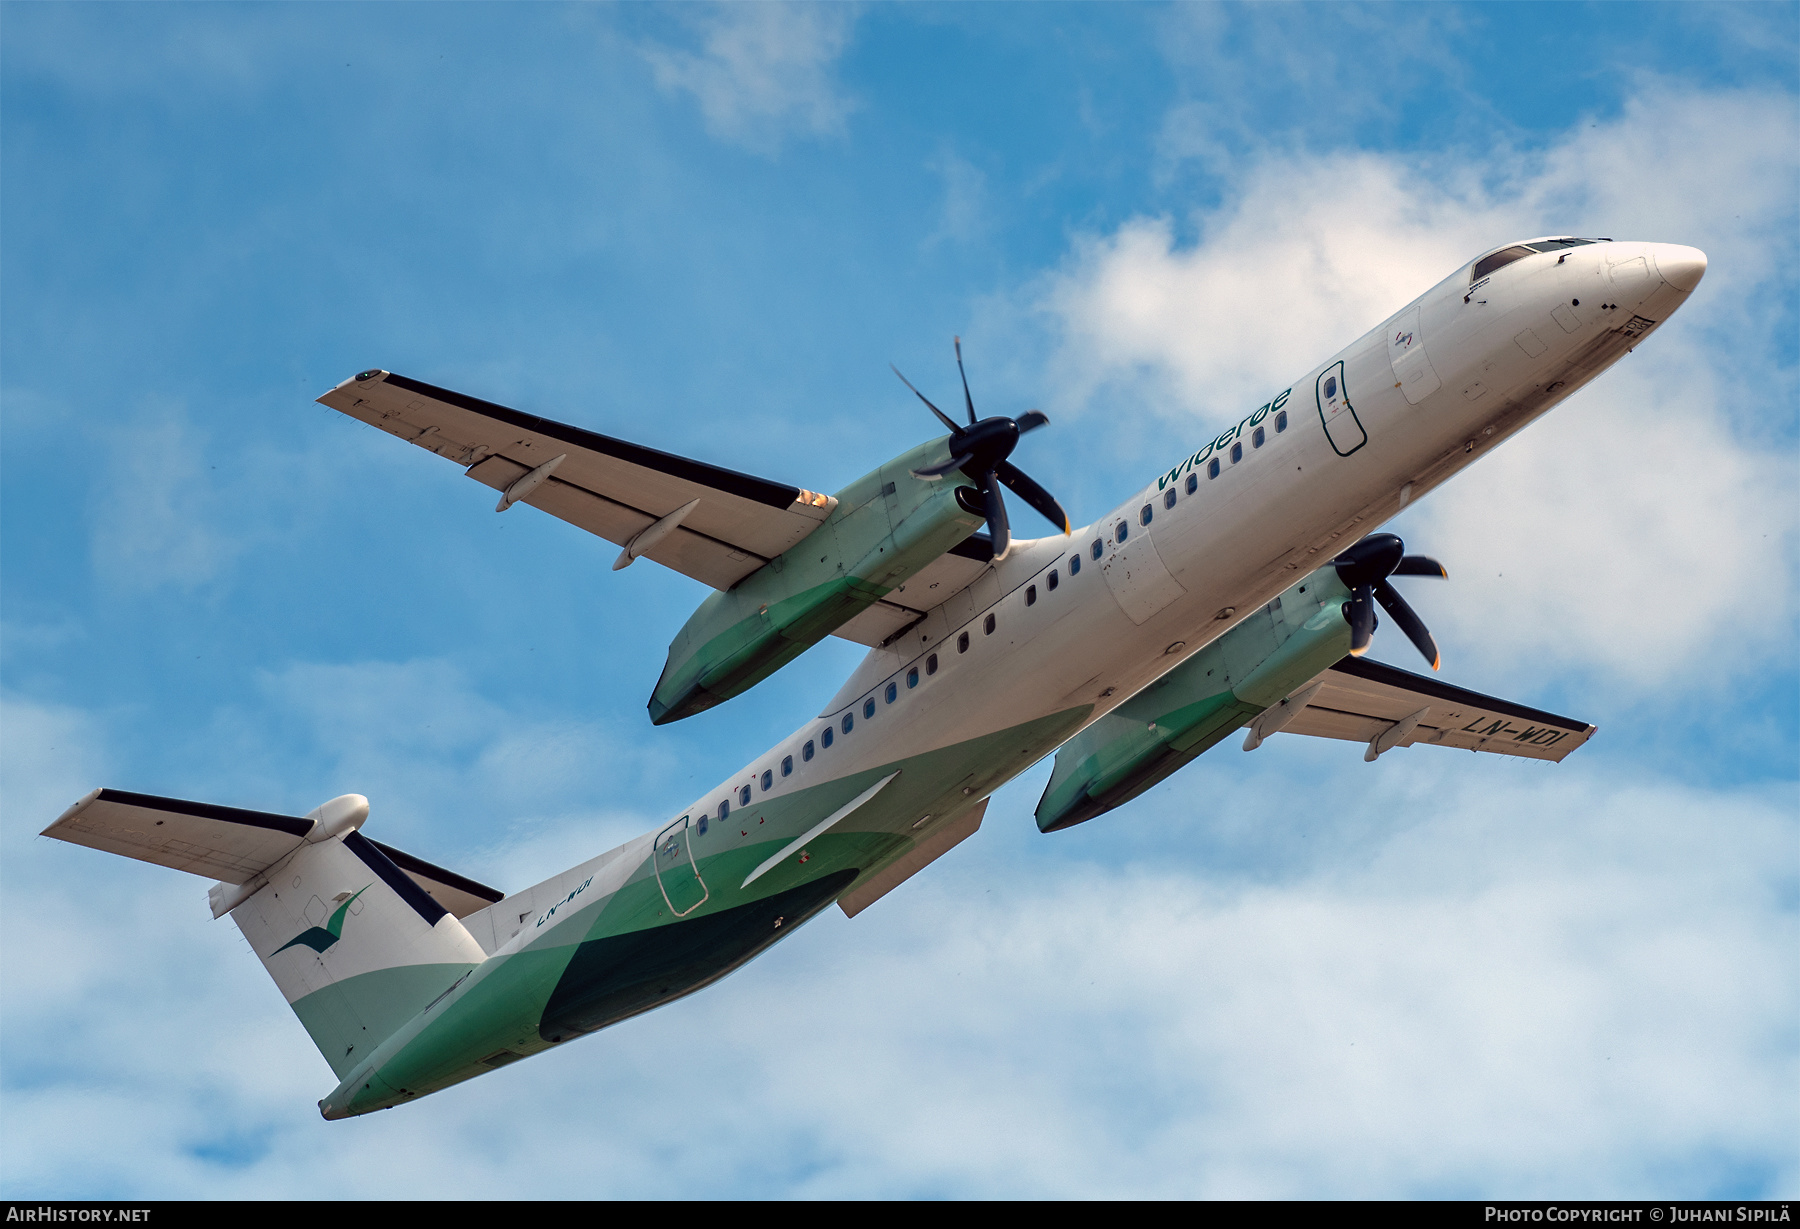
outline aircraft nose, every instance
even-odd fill
[[[1707,256],[1697,248],[1670,244],[1656,244],[1653,248],[1656,267],[1663,280],[1675,288],[1684,292],[1691,292],[1699,283],[1707,268]]]

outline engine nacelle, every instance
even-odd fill
[[[1051,779],[1036,809],[1037,826],[1045,832],[1066,828],[1098,816],[1145,792],[1345,656],[1350,649],[1350,630],[1342,609],[1350,594],[1331,566],[1319,569],[1075,737],[1058,751]]]
[[[653,724],[662,725],[697,713],[744,692],[785,665],[971,535],[984,521],[957,499],[958,475],[933,482],[913,477],[910,470],[944,459],[945,447],[941,439],[906,452],[837,493],[838,504],[830,516],[799,543],[726,591],[708,596],[672,641],[665,666],[648,705]]]

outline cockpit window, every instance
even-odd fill
[[[1510,246],[1484,257],[1476,263],[1471,274],[1471,283],[1476,282],[1508,264],[1533,254],[1567,249],[1610,240],[1573,237],[1559,237]]]
[[[1534,254],[1532,248],[1521,245],[1515,245],[1486,256],[1476,263],[1471,275],[1471,282],[1478,281],[1504,266],[1518,260]]]

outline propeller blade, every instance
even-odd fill
[[[1447,570],[1436,560],[1430,557],[1419,555],[1405,555],[1391,575],[1426,576],[1447,579]]]
[[[992,470],[983,476],[983,487],[985,498],[988,529],[993,542],[994,558],[998,560],[1004,557],[1010,546],[1010,528],[1006,508],[1002,497],[998,475]]]
[[[957,363],[962,380],[969,419],[969,423],[972,427],[978,421],[973,407],[962,359],[960,344],[960,336],[953,338]]]
[[[1435,641],[1422,621],[1393,586],[1384,580],[1376,583],[1373,588],[1373,596],[1391,616],[1429,663],[1434,671],[1441,667],[1441,656]]]
[[[1072,527],[1066,512],[1055,498],[1039,484],[1008,461],[1003,461],[996,468],[996,474],[1000,481],[1017,494],[1030,506],[1044,516],[1064,532],[1066,536],[1072,533]]]
[[[1372,640],[1375,618],[1371,586],[1361,585],[1355,588],[1350,599],[1345,604],[1345,614],[1351,629],[1351,656],[1361,656],[1366,652]]]
[[[913,476],[921,479],[935,481],[952,472],[962,469],[971,459],[970,454],[953,452],[949,459],[945,462],[936,465],[918,468],[910,471]]]
[[[1032,409],[1019,416],[1015,421],[1019,432],[1022,435],[1030,431],[1049,424],[1049,418],[1040,410]]]
[[[965,430],[949,418],[904,377],[892,363],[890,367],[908,388],[912,390],[927,407],[949,430],[953,437],[960,436]]]

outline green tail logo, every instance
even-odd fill
[[[309,928],[276,950],[276,954],[298,945],[305,945],[321,955],[339,941],[348,909],[362,893],[367,890],[370,884],[345,900],[331,916],[325,927],[314,926]]]

